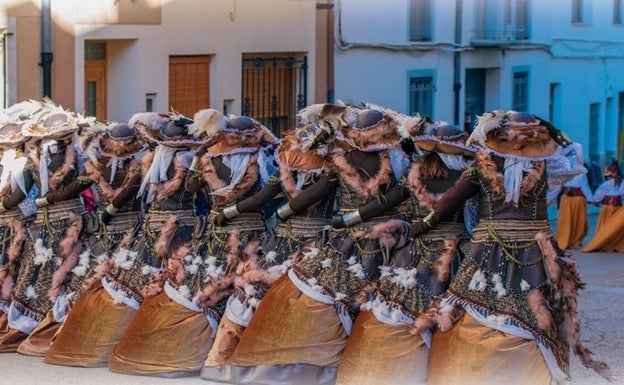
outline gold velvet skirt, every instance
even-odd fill
[[[36,356],[44,356],[49,349],[51,345],[53,338],[61,325],[61,323],[57,322],[54,317],[53,311],[49,310],[46,315],[46,316],[18,347],[17,352],[25,355]]]
[[[322,304],[303,294],[287,276],[282,276],[272,286],[256,311],[231,358],[227,364],[243,366],[293,364],[308,364],[321,367],[337,365],[346,344],[348,336],[333,305]]]
[[[116,303],[99,282],[82,294],[73,306],[65,322],[55,337],[52,345],[45,355],[44,362],[51,364],[70,366],[89,367],[106,366],[110,354],[135,315],[136,311],[127,305]]]
[[[509,335],[482,325],[466,312],[452,329],[446,332],[436,332],[433,337],[429,356],[428,381],[430,385],[500,385],[551,385],[550,373],[535,340],[529,340]]]
[[[28,335],[20,331],[15,329],[11,329],[8,324],[8,316],[5,312],[0,312],[0,353],[5,352],[16,352],[20,344],[26,339]]]
[[[124,374],[167,376],[181,376],[199,373],[207,356],[209,350],[213,342],[212,331],[205,314],[192,311],[170,299],[164,291],[152,297],[146,297],[133,319],[109,357],[108,366],[111,371]]]
[[[624,224],[624,206],[621,206],[606,220],[599,232],[597,229],[594,236],[582,250],[584,252],[600,251],[611,252],[615,251],[624,252],[624,231],[622,231]]]
[[[385,324],[376,319],[371,311],[362,311],[357,317],[351,334],[338,368],[337,380],[336,385],[375,385],[382,384],[405,385],[427,384],[427,370],[429,349],[420,335],[411,335],[408,326],[393,326]]]
[[[560,206],[558,216],[556,233],[555,237],[559,247],[563,250],[574,247],[580,246],[588,231],[586,199],[581,196],[573,196],[562,195],[560,202]]]
[[[219,326],[214,341],[204,365],[207,367],[217,367],[223,365],[232,355],[239,342],[242,335],[246,328],[233,322],[225,315],[223,315],[220,321]]]

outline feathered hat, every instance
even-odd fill
[[[190,133],[189,128],[193,121],[182,115],[173,112],[169,114],[163,114],[155,112],[144,112],[135,114],[128,120],[128,126],[136,129],[145,142],[149,144],[161,144],[170,147],[196,147],[202,144],[202,139],[197,136]]]
[[[144,150],[148,147],[141,136],[138,133],[136,128],[124,123],[110,122],[106,124],[97,123],[80,132],[80,137],[79,146],[82,152],[89,158],[94,160],[102,156],[113,159],[126,159]]]
[[[0,124],[0,147],[6,147],[15,148],[23,144],[26,140],[22,133],[22,128],[25,123],[8,123],[4,124]]]
[[[449,124],[443,121],[439,121],[428,125],[423,129],[421,133],[412,137],[414,144],[423,151],[469,156],[473,156],[476,151],[476,147],[466,144],[468,134],[457,126]]]
[[[215,155],[221,155],[245,152],[254,152],[260,149],[268,148],[277,145],[279,142],[278,138],[267,128],[253,118],[245,116],[231,116],[226,119],[214,119],[213,124],[208,127],[206,132],[210,132],[211,138],[215,143],[208,149],[208,153]]]
[[[85,117],[81,115],[62,108],[62,106],[57,106],[48,104],[44,107],[45,111],[40,114],[37,118],[30,121],[22,126],[22,133],[25,137],[37,140],[48,139],[58,139],[65,138],[79,130],[79,128],[91,125],[96,119],[92,117]]]
[[[531,158],[543,158],[553,155],[560,145],[564,147],[571,143],[567,135],[548,122],[534,115],[524,112],[495,110],[479,116],[474,130],[467,141],[469,145],[474,144],[502,155],[510,155]]]
[[[339,139],[350,147],[363,151],[378,151],[396,147],[401,139],[398,133],[396,115],[383,109],[373,108],[366,108],[358,111],[354,123],[347,126],[341,127]]]

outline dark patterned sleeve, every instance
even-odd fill
[[[80,174],[76,179],[65,186],[59,189],[53,191],[49,191],[46,195],[47,200],[51,204],[68,200],[75,198],[78,198],[80,193],[90,187],[93,182],[86,174],[84,175]]]
[[[191,170],[189,169],[185,177],[184,186],[185,190],[192,193],[200,191],[206,184],[200,171]]]
[[[236,204],[237,211],[241,213],[246,213],[255,212],[259,210],[273,198],[281,192],[281,186],[279,176],[279,170],[270,179],[262,189],[252,196],[247,198]]]
[[[135,197],[140,189],[141,184],[142,180],[142,176],[138,173],[132,177],[124,187],[114,198],[111,202],[115,208],[120,208],[124,206],[131,199]]]
[[[313,185],[307,188],[294,198],[288,201],[290,208],[296,213],[300,213],[313,204],[325,198],[333,192],[338,185],[338,178],[332,174],[325,174]]]
[[[20,188],[16,188],[9,196],[5,198],[2,202],[3,207],[8,210],[17,207],[27,196]],[[23,177],[26,191],[29,191],[32,187],[34,182],[32,174],[28,169],[24,168],[23,173]]]
[[[410,196],[408,188],[401,183],[396,183],[388,192],[387,194],[383,195],[378,199],[371,200],[370,202],[358,209],[361,219],[365,221],[380,215],[404,202]]]
[[[475,169],[469,167],[462,175],[455,185],[446,191],[436,205],[434,210],[426,221],[429,226],[434,226],[439,223],[441,218],[446,218],[462,207],[467,200],[479,192],[479,185],[477,179],[477,174]]]

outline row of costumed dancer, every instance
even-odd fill
[[[316,104],[299,110],[297,126],[278,139],[256,120],[245,116],[226,116],[214,109],[199,110],[191,119],[175,113],[137,113],[126,123],[103,123],[60,108],[49,101],[26,101],[0,113],[1,176],[0,251],[0,351],[40,356],[49,364],[88,367],[106,366],[116,373],[174,377],[200,374],[207,383],[256,384],[528,384],[560,383],[568,379],[570,350],[603,377],[611,377],[607,364],[595,360],[581,341],[576,299],[582,284],[573,258],[558,248],[547,222],[546,193],[585,171],[578,146],[548,122],[528,113],[496,110],[482,115],[470,136],[455,126],[421,116],[407,116],[375,105]]]

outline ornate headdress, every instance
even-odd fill
[[[476,151],[475,147],[465,144],[469,134],[454,125],[449,125],[447,122],[439,121],[425,126],[421,133],[412,137],[415,145],[423,151],[468,156],[473,156]]]
[[[209,148],[208,153],[215,155],[221,155],[237,153],[251,152],[277,145],[279,141],[275,135],[267,128],[251,117],[243,116],[231,116],[225,120],[219,118],[208,129],[216,143]]]
[[[368,108],[357,111],[357,116],[354,123],[341,128],[339,139],[344,142],[347,146],[363,151],[378,151],[396,147],[400,140],[397,128],[397,121],[394,114],[381,109],[372,108]]]
[[[565,134],[548,122],[534,115],[525,112],[494,110],[479,117],[475,128],[468,140],[468,144],[476,144],[502,156],[509,155],[528,158],[542,159],[552,155],[556,152],[559,146],[566,146],[571,143]]]
[[[174,113],[168,114],[162,114],[154,112],[144,112],[135,114],[131,117],[128,123],[129,126],[135,128],[147,143],[156,144],[161,144],[168,147],[195,147],[203,144],[203,139],[190,133],[189,128],[193,121],[182,115]]]

